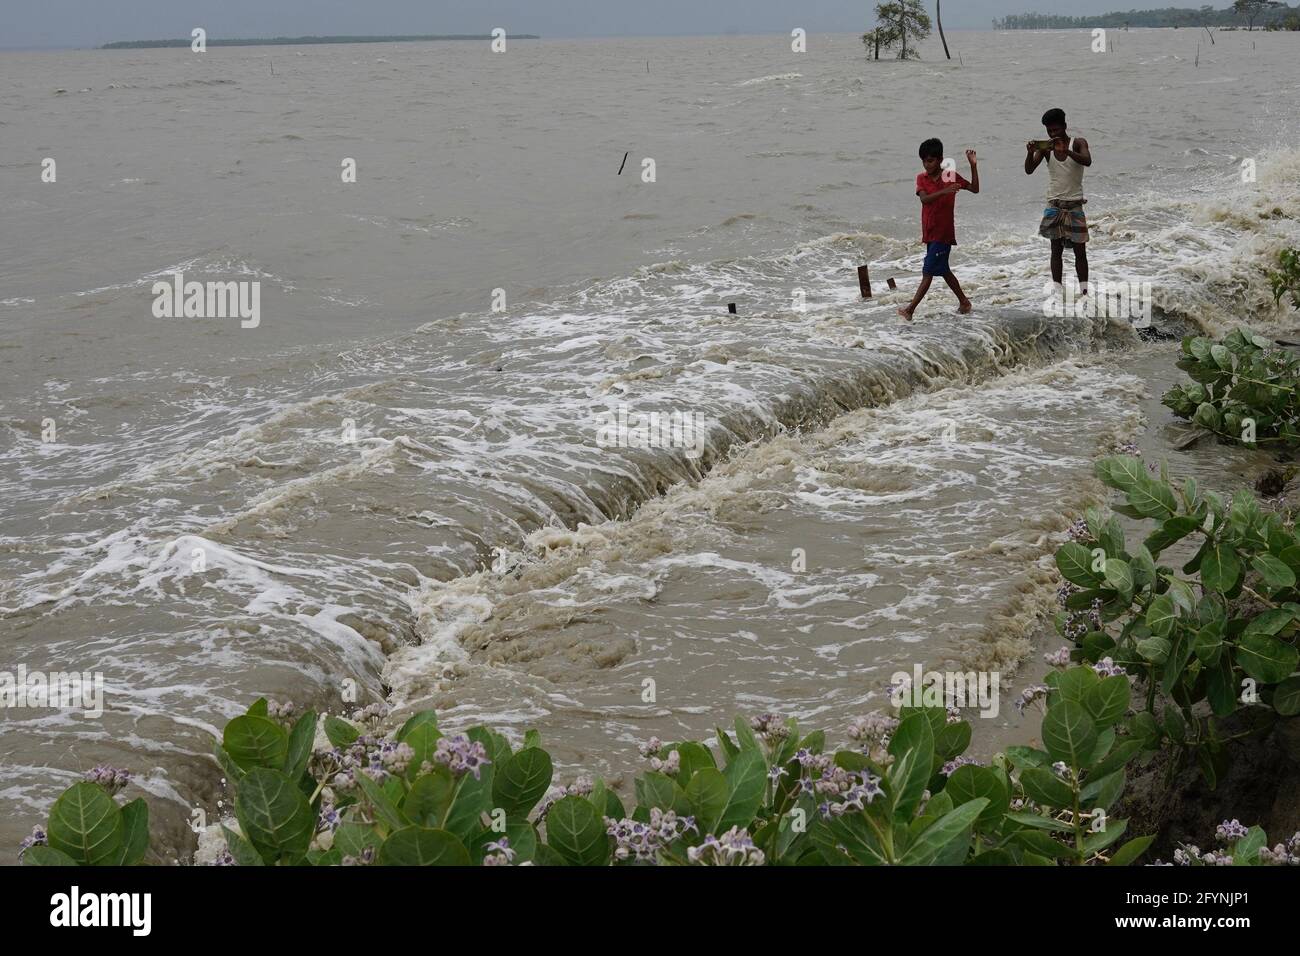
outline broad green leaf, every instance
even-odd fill
[[[1133,839],[1127,842],[1112,855],[1107,865],[1112,866],[1126,866],[1135,862],[1149,847],[1155,841],[1155,836],[1146,836]]]
[[[226,725],[223,735],[223,748],[244,772],[257,767],[280,770],[284,765],[289,745],[289,736],[280,726],[266,717],[253,715],[243,715],[233,719]]]
[[[957,768],[947,780],[943,792],[948,794],[957,806],[979,798],[985,798],[988,804],[978,819],[979,824],[987,826],[1000,820],[1010,803],[1010,793],[1000,776],[991,769],[967,764]]]
[[[410,826],[395,831],[382,843],[375,862],[382,866],[467,866],[471,863],[468,850],[454,835],[444,830],[414,826]]]
[[[316,819],[309,802],[296,783],[279,770],[256,767],[248,772],[238,789],[235,802],[236,815],[245,836],[267,863],[283,860],[293,862],[305,854],[315,832]]]
[[[1255,633],[1244,636],[1236,649],[1235,662],[1248,675],[1263,683],[1278,683],[1290,676],[1300,662],[1300,653],[1295,646],[1265,634]]]
[[[241,835],[223,824],[221,828],[224,835],[227,848],[235,862],[239,866],[262,866],[267,865],[253,845]]]
[[[49,846],[69,856],[80,865],[98,866],[115,864],[119,858],[124,838],[124,824],[119,807],[102,787],[88,782],[79,782],[68,788],[56,801],[50,813],[47,833]]]
[[[898,861],[903,865],[928,865],[950,843],[955,840],[969,839],[969,829],[984,810],[989,802],[983,798],[978,798],[958,806],[920,834]]]
[[[552,761],[547,751],[534,747],[526,747],[517,752],[502,765],[496,768],[492,791],[494,803],[506,810],[507,817],[525,819],[549,788],[553,777]]]
[[[40,866],[73,867],[80,865],[71,856],[47,845],[33,845],[25,850],[22,855],[22,864],[28,866]]]
[[[1041,732],[1044,745],[1050,755],[1056,760],[1065,762],[1075,769],[1083,768],[1096,743],[1097,731],[1093,718],[1082,704],[1066,699],[1049,708],[1042,723]]]
[[[287,776],[296,781],[306,770],[312,753],[318,717],[314,711],[308,710],[296,721],[289,735],[283,769]]]
[[[747,826],[753,819],[762,803],[766,786],[766,763],[761,754],[753,751],[743,751],[725,768],[724,775],[728,788],[727,802],[720,815],[717,832],[724,832],[732,826]]]
[[[1020,784],[1028,798],[1038,804],[1059,809],[1073,806],[1074,792],[1071,786],[1047,768],[1031,768],[1020,772]]]
[[[589,803],[576,796],[566,796],[552,805],[546,816],[547,843],[567,864],[581,866],[600,866],[608,862],[610,854],[610,843],[603,820]]]

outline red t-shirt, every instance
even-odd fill
[[[939,242],[952,245],[956,243],[954,214],[955,206],[955,194],[950,194],[922,206],[922,241],[927,243],[932,242]],[[970,183],[954,171],[955,180],[946,183],[941,172],[939,179],[933,179],[926,173],[918,174],[916,181],[916,191],[918,196],[936,192],[955,184],[963,188],[969,187]]]

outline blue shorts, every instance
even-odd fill
[[[947,243],[935,242],[928,242],[927,251],[923,266],[923,275],[927,276],[938,277],[946,276],[950,272],[949,261],[949,256],[952,245]]]

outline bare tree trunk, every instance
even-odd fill
[[[942,24],[941,11],[941,0],[936,0],[936,15],[938,27],[943,44],[946,58],[950,61],[951,57],[948,47]]]
[[[874,32],[875,48],[875,60],[879,61],[880,45],[880,29],[878,26]]]

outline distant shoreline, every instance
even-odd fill
[[[240,39],[207,39],[207,46],[273,46],[376,43],[447,41],[489,41],[494,38],[489,35],[456,35],[341,36],[312,36]],[[192,39],[168,39],[164,40],[141,40],[119,41],[105,44],[98,48],[103,50],[124,49],[177,48],[191,47]],[[528,34],[508,35],[507,40],[540,40],[540,36]]]

